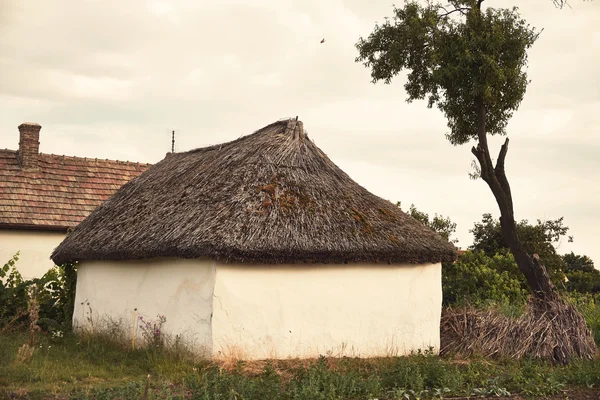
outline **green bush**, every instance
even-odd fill
[[[460,256],[455,263],[444,263],[442,274],[443,301],[445,306],[470,304],[483,307],[495,304],[516,304],[521,305],[525,303],[527,296],[527,292],[522,283],[517,277],[520,273],[512,255],[508,253],[499,253],[491,257],[480,251],[468,251]]]
[[[30,287],[35,286],[37,294],[37,302],[39,306],[39,317],[38,326],[46,331],[69,328],[71,323],[74,302],[76,278],[76,264],[68,264],[53,267],[40,278],[28,280],[23,279],[17,268],[17,262],[19,258],[19,252],[0,268],[0,330],[23,325],[27,319],[27,315],[29,297],[28,292]]]
[[[574,303],[586,320],[588,326],[592,331],[596,344],[600,347],[600,294],[591,294],[589,293],[581,294],[577,292],[573,292],[568,295],[570,300]]]

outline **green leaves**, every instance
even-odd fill
[[[6,262],[0,270],[0,279],[2,279],[9,275],[9,271],[16,271],[15,267],[15,263],[18,261],[20,253],[18,250],[17,252],[11,259]],[[3,285],[1,281],[0,285]]]
[[[19,252],[0,269],[0,330],[11,324],[17,324],[24,323],[27,315],[28,305],[28,291],[30,287],[36,287],[40,311],[40,326],[46,330],[62,325],[69,329],[71,322],[75,292],[76,274],[76,265],[68,264],[61,266],[55,266],[46,272],[42,277],[24,281],[15,263],[19,260]]]
[[[511,254],[497,254],[491,257],[482,252],[475,252],[467,251],[454,264],[444,264],[442,277],[443,299],[445,305],[454,305],[468,303],[477,306],[487,306],[493,304],[507,305],[512,304],[524,304],[528,292],[523,289],[518,277],[512,272],[518,269]]]
[[[516,224],[516,232],[523,247],[528,254],[538,254],[546,267],[553,281],[559,288],[563,288],[565,262],[557,252],[555,247],[567,234],[569,228],[563,225],[563,217],[553,220],[543,221],[539,220],[534,224],[525,219]],[[491,214],[484,214],[481,222],[477,222],[470,231],[474,237],[474,242],[470,249],[483,251],[490,256],[503,251],[508,251],[508,245],[505,241],[499,220],[492,218]]]
[[[430,221],[429,215],[427,213],[419,211],[412,203],[407,213],[412,217],[416,219],[448,241],[452,243],[457,243],[459,239],[450,239],[452,234],[454,234],[456,230],[456,223],[452,222],[449,217],[444,217],[436,213]],[[401,209],[400,201],[395,204]]]
[[[447,9],[440,4],[428,3],[424,6],[415,1],[406,1],[403,8],[394,8],[394,16],[375,28],[367,39],[360,38],[356,45],[359,55],[356,60],[371,69],[372,82],[384,81],[388,85],[396,75],[405,70],[409,72],[405,87],[408,101],[427,99],[429,108],[435,104],[447,116],[450,133],[446,136],[452,144],[463,144],[477,137],[477,115],[476,100],[481,98],[486,110],[486,130],[491,134],[505,134],[506,124],[522,100],[528,82],[526,72],[527,52],[539,35],[520,16],[516,8],[511,10],[487,8],[484,13],[478,9],[475,1],[453,1],[453,9]]]

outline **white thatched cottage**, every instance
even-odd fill
[[[124,186],[86,218],[56,249],[51,257],[58,263],[70,260],[80,261],[74,318],[75,326],[85,323],[87,306],[80,304],[87,299],[96,318],[108,317],[131,322],[134,309],[147,316],[166,315],[165,331],[181,335],[187,343],[216,357],[235,355],[249,359],[317,356],[321,354],[380,356],[403,353],[432,346],[439,349],[439,327],[442,297],[440,261],[454,259],[455,248],[391,203],[371,194],[342,171],[305,135],[300,120],[278,121],[236,141],[170,155]]]

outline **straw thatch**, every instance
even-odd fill
[[[480,310],[472,307],[443,309],[441,324],[441,354],[467,357],[476,354],[486,357],[513,358],[518,359],[525,357],[540,359],[565,364],[576,358],[593,358],[599,353],[590,330],[581,315],[573,305],[562,299],[546,300],[532,296],[524,314],[517,318],[510,318],[495,309]]]
[[[124,186],[80,223],[51,255],[57,265],[66,261],[139,259],[156,257],[209,258],[225,261],[264,263],[283,263],[408,262],[415,263],[449,261],[455,258],[456,248],[392,204],[368,192],[337,167],[306,135],[300,121],[292,119],[273,123],[252,134],[231,142],[181,153],[172,153]]]

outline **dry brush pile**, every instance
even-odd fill
[[[461,357],[468,357],[476,354],[485,357],[508,358],[518,359],[524,357],[546,360],[564,364],[575,358],[592,359],[599,353],[590,330],[576,308],[571,304],[561,299],[549,301],[532,297],[523,315],[517,318],[512,318],[504,315],[497,309],[480,310],[473,307],[448,308],[443,311],[441,323],[441,354],[450,354]]]

